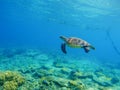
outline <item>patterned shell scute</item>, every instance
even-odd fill
[[[78,38],[69,38],[67,44],[71,47],[82,47],[82,44],[85,42],[82,42],[82,40]]]

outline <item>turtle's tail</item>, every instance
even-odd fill
[[[66,42],[67,40],[68,39],[64,36],[60,36],[61,39]]]

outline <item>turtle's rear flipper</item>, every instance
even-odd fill
[[[88,53],[90,51],[90,47],[86,46],[83,47],[86,53]]]
[[[95,47],[90,45],[90,48],[94,50],[95,50]]]
[[[66,45],[67,44],[63,43],[62,42],[61,47],[62,52],[66,54],[67,53],[66,50]]]

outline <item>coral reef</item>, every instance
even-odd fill
[[[25,78],[18,73],[19,72],[6,71],[5,72],[1,72],[0,75],[0,83],[2,87],[3,85],[2,89],[3,87],[3,90],[17,90],[18,88],[18,86],[20,86],[25,83]]]
[[[0,72],[0,86],[4,84],[5,80],[5,76],[4,73]]]
[[[3,89],[6,90],[17,90],[18,89],[18,85],[17,82],[13,81],[6,81],[3,86]]]
[[[120,90],[120,70],[118,69],[114,69],[102,67],[97,63],[91,64],[91,61],[89,60],[79,60],[75,58],[73,59],[69,57],[67,57],[63,59],[61,55],[57,54],[57,56],[50,56],[51,54],[44,53],[38,50],[28,49],[29,50],[24,50],[14,49],[10,51],[10,49],[4,50],[0,51],[0,61],[1,59],[0,66],[0,90]],[[14,67],[14,71],[13,69]]]

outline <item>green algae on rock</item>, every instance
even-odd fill
[[[2,86],[5,81],[5,77],[4,73],[0,72],[0,86]]]
[[[18,89],[18,85],[17,82],[13,81],[6,81],[3,86],[3,90],[17,90]]]
[[[62,67],[64,68],[61,68],[61,72],[64,74],[65,74],[69,75],[70,73],[70,69],[66,67]]]
[[[17,90],[19,86],[20,86],[25,83],[25,80],[23,76],[21,76],[18,72],[6,71],[5,72],[1,72],[0,75],[1,76],[0,79],[0,83],[3,87],[3,90]]]

